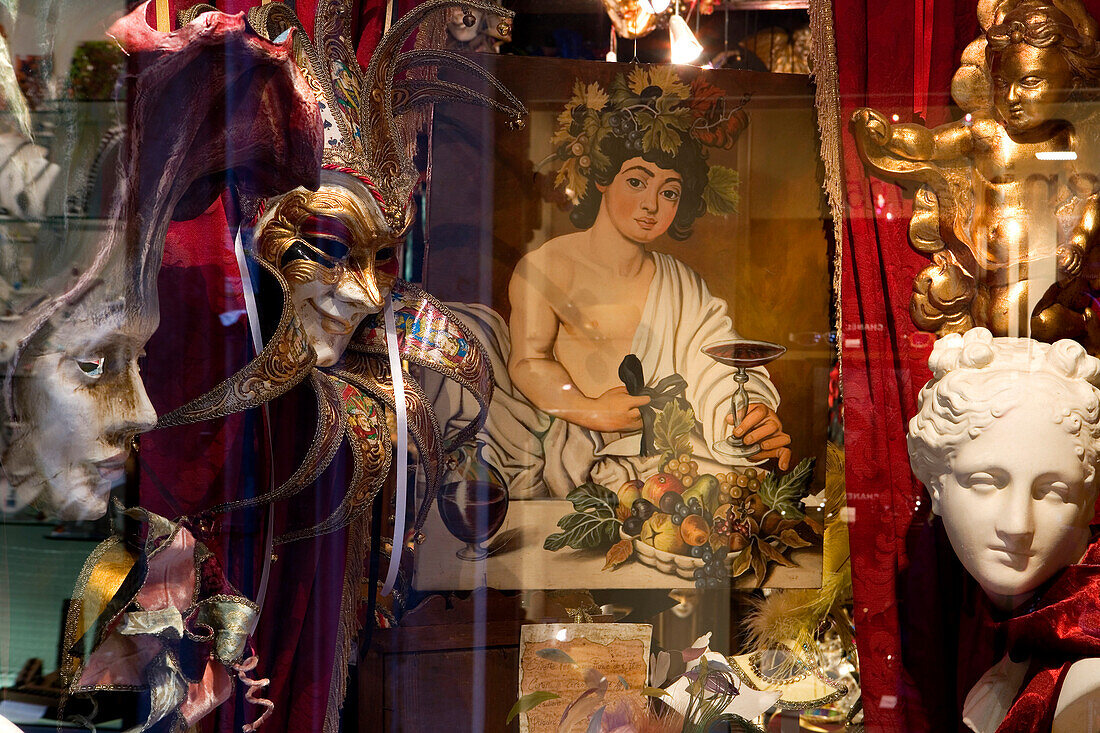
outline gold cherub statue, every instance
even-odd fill
[[[933,260],[915,279],[909,313],[918,328],[942,335],[983,325],[998,336],[1030,336],[1047,342],[1072,337],[1095,353],[1100,349],[1100,304],[1092,297],[1100,283],[1100,248],[1095,247],[1100,227],[1100,179],[1094,173],[1096,120],[1083,115],[1084,92],[1100,80],[1100,45],[1097,41],[1097,23],[1077,0],[980,0],[977,14],[984,34],[967,46],[952,83],[952,96],[966,114],[963,119],[931,129],[917,124],[895,124],[868,107],[855,111],[850,125],[863,161],[881,178],[920,182],[909,232],[911,245]]]

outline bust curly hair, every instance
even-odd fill
[[[1032,401],[1044,403],[1051,411],[1052,419],[1078,440],[1077,456],[1085,464],[1088,473],[1093,474],[1100,448],[1100,359],[1090,356],[1079,343],[1067,339],[1048,344],[1025,338],[995,337],[985,328],[974,328],[963,334],[950,334],[936,342],[929,360],[932,378],[922,389],[918,398],[918,413],[909,421],[908,446],[912,469],[917,478],[927,486],[947,472],[953,455],[961,446],[977,437],[996,420],[1022,404]]]

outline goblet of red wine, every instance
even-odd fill
[[[437,496],[437,503],[443,523],[451,534],[467,545],[455,554],[461,560],[479,560],[488,556],[488,550],[481,545],[501,528],[506,516],[508,504],[508,492],[505,483],[497,470],[482,459],[480,449],[472,446],[462,446],[448,457],[448,468]]]
[[[786,347],[771,342],[741,339],[732,339],[703,346],[701,350],[704,354],[722,364],[736,368],[733,378],[738,385],[731,398],[731,412],[735,417],[735,426],[744,419],[749,406],[748,395],[744,385],[749,381],[748,368],[766,365],[786,352]],[[732,435],[727,438],[716,442],[712,445],[712,451],[716,456],[730,460],[737,460],[750,458],[762,450],[760,444],[745,444],[743,440]]]

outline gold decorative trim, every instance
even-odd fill
[[[319,524],[291,531],[275,538],[274,544],[279,545],[331,532],[341,528],[358,518],[374,501],[389,471],[391,448],[390,434],[384,404],[370,391],[353,379],[344,379],[340,376],[346,386],[351,386],[363,399],[372,403],[377,408],[369,418],[374,421],[371,430],[375,439],[364,439],[346,420],[341,436],[351,449],[353,460],[353,473],[346,491],[339,505],[333,513]],[[348,403],[340,397],[340,411],[348,412]],[[329,375],[329,379],[337,380],[337,376]]]
[[[427,303],[446,317],[448,326],[454,328],[470,345],[470,360],[457,369],[441,366],[436,359],[414,347],[411,339],[405,339],[401,354],[402,359],[435,372],[457,383],[473,395],[479,406],[478,416],[445,443],[445,449],[449,450],[470,440],[484,425],[495,384],[495,379],[491,364],[485,356],[485,350],[477,337],[465,326],[457,315],[442,303],[425,291],[405,281],[398,281],[393,288],[409,301],[419,300]],[[349,345],[349,351],[381,357],[388,356],[388,350],[380,327],[375,329],[379,335],[375,338],[368,337],[370,329],[361,328]]]
[[[210,391],[158,419],[157,428],[176,426],[223,417],[261,405],[286,393],[307,377],[316,361],[316,355],[310,346],[304,329],[289,298],[287,283],[280,272],[261,258],[249,256],[277,280],[283,299],[282,314],[274,334],[260,353],[242,369]]]
[[[425,497],[417,512],[413,527],[414,533],[420,531],[438,491],[442,477],[443,440],[434,410],[417,382],[407,372],[405,376],[406,388],[405,392],[409,432],[418,446],[420,463],[425,467],[426,487]],[[342,363],[343,369],[333,368],[333,373],[345,380],[363,388],[381,400],[391,409],[396,409],[392,378],[389,372],[389,364],[365,355],[347,352]]]
[[[206,12],[219,12],[215,6],[204,3],[200,3],[179,11],[177,14],[177,22],[180,27],[184,26],[190,23]]]
[[[829,679],[815,669],[808,667],[815,678],[827,686],[832,688],[836,691],[820,698],[804,701],[784,701],[782,695],[782,684],[775,685],[781,692],[780,699],[773,705],[782,710],[802,710],[824,706],[840,699],[848,692],[847,687]],[[755,681],[751,679],[740,665],[735,662],[730,666],[734,673],[743,684],[756,691],[766,691],[759,688]]]
[[[280,487],[251,498],[223,503],[210,509],[208,513],[231,511],[285,499],[294,496],[318,479],[331,463],[339,449],[346,426],[345,414],[340,407],[340,401],[330,378],[314,367],[309,376],[316,397],[317,411],[315,433],[308,452],[292,475]]]
[[[833,298],[836,310],[836,352],[840,370],[844,369],[840,358],[843,344],[841,285],[842,278],[844,222],[847,210],[844,189],[844,179],[842,158],[841,113],[838,80],[838,67],[834,29],[832,0],[810,0],[809,5],[813,74],[816,84],[815,103],[821,139],[821,156],[825,170],[824,186],[832,215],[835,246],[833,282]]]

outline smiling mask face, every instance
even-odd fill
[[[355,331],[366,316],[381,310],[396,278],[397,266],[396,249],[404,235],[392,233],[366,185],[344,174],[327,177],[317,192],[298,189],[282,197],[261,221],[258,228],[257,249],[260,257],[280,270],[288,284],[290,297],[317,357],[317,366],[332,366],[338,362]]]

